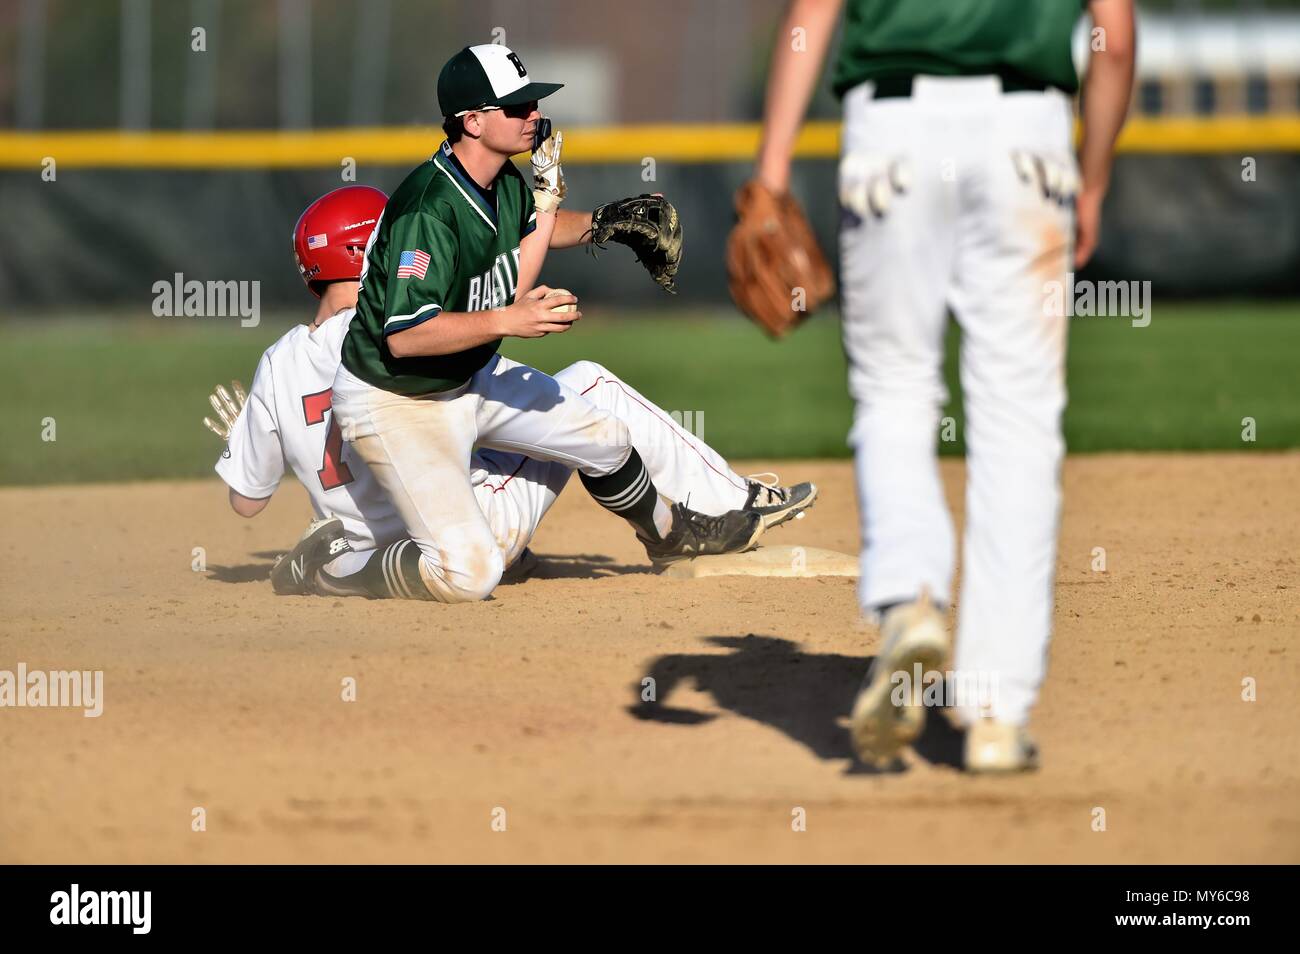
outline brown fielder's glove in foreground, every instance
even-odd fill
[[[604,248],[605,243],[613,241],[629,246],[654,280],[667,291],[675,293],[675,278],[682,258],[683,236],[677,212],[671,203],[659,195],[643,194],[637,197],[619,200],[597,208],[593,214],[591,232],[593,245]]]
[[[831,270],[797,201],[789,193],[777,194],[752,180],[737,191],[735,201],[738,220],[729,237],[727,251],[730,292],[737,306],[773,337],[781,337],[834,294],[835,286]]]

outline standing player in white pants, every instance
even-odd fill
[[[236,385],[232,394],[219,386],[211,400],[220,422],[204,420],[227,444],[215,468],[228,486],[231,506],[248,518],[264,510],[288,466],[308,492],[317,519],[299,547],[275,566],[271,580],[277,592],[427,599],[422,581],[402,555],[413,548],[399,514],[363,461],[348,453],[330,408],[330,390],[338,369],[342,343],[354,314],[365,243],[387,200],[381,190],[351,185],[319,198],[302,214],[294,231],[295,256],[305,283],[321,300],[312,324],[295,326],[262,355],[248,396]],[[696,512],[714,517],[736,509],[752,512],[768,529],[796,516],[815,501],[816,487],[777,488],[737,475],[718,454],[629,385],[598,364],[581,360],[558,373],[554,379],[624,424],[656,486],[673,499],[689,499]],[[476,449],[469,460],[471,491],[512,578],[527,574],[536,562],[527,548],[540,523],[573,472],[569,466],[508,453]]]
[[[898,674],[942,669],[949,653],[942,607],[951,601],[955,541],[935,460],[936,431],[946,394],[941,371],[946,312],[950,307],[962,329],[961,376],[967,422],[967,514],[954,686],[992,688],[992,693],[957,693],[956,714],[967,727],[965,762],[970,771],[1009,771],[1035,767],[1037,753],[1025,727],[1042,681],[1050,631],[1063,442],[1065,319],[1046,305],[1051,283],[1064,282],[1072,260],[1082,266],[1095,246],[1114,144],[1126,112],[1132,80],[1134,28],[1131,0],[1087,0],[1097,35],[1084,88],[1083,137],[1077,165],[1072,150],[1072,96],[1078,85],[1071,57],[1071,36],[1082,7],[1080,0],[849,0],[834,83],[845,104],[840,174],[843,331],[856,410],[853,431],[863,546],[860,603],[881,625],[882,647],[850,714],[853,742],[865,761],[886,764],[915,739],[923,724],[921,685],[900,693]],[[788,190],[792,146],[845,0],[792,0],[782,24],[769,83],[757,179],[776,193]],[[799,29],[807,45],[790,44]]]

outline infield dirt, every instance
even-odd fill
[[[266,579],[272,556],[293,542],[309,518],[305,495],[289,481],[264,515],[246,522],[230,513],[218,481],[0,489],[9,540],[0,562],[0,669],[104,670],[103,716],[86,719],[79,709],[0,708],[0,862],[1300,862],[1300,453],[1217,455],[1108,455],[1069,458],[1050,673],[1033,725],[1045,758],[1040,773],[1014,778],[969,778],[954,768],[960,741],[937,711],[905,771],[873,773],[852,761],[844,718],[876,644],[876,632],[858,622],[852,579],[718,578],[681,581],[653,576],[626,526],[595,507],[575,481],[563,495],[533,544],[544,563],[539,575],[472,606],[275,597]],[[772,532],[768,542],[856,551],[857,521],[849,463],[781,464],[785,480],[816,479],[823,497],[807,518]],[[943,462],[950,502],[961,505],[961,462]],[[656,678],[657,701],[640,701],[645,676]],[[342,701],[345,678],[356,679],[356,702]],[[192,831],[195,808],[204,809],[206,831]],[[201,546],[207,569],[191,569]],[[807,831],[791,830],[801,808]]]

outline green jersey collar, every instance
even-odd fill
[[[484,190],[470,177],[452,151],[450,143],[445,141],[431,159],[436,167],[449,178],[458,191],[495,233],[497,229],[496,194],[496,183],[500,176],[494,179],[490,190]]]

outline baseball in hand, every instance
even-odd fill
[[[577,308],[576,304],[570,303],[555,306],[550,309],[553,313],[568,313],[575,312]],[[574,294],[566,289],[558,288],[547,292],[543,299],[544,300],[559,296],[571,296]]]

